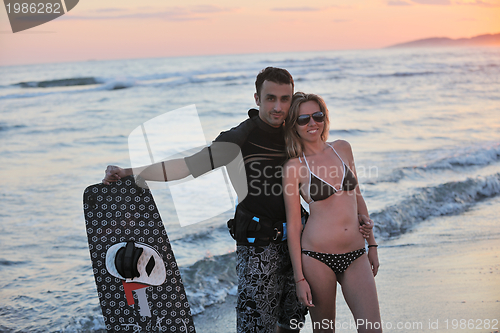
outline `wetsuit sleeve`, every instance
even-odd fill
[[[236,159],[240,154],[240,148],[243,144],[251,131],[255,127],[254,123],[250,118],[238,126],[220,134],[210,146],[204,148],[199,152],[191,156],[184,158],[191,174],[195,178],[219,167],[227,165]]]
[[[195,178],[211,170],[210,156],[209,155],[208,148],[206,147],[199,152],[193,155],[184,158],[186,164],[189,170],[191,175]]]

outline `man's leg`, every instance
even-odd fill
[[[280,286],[279,276],[277,273],[281,267],[281,258],[276,250],[276,244],[272,244],[264,247],[238,246],[237,253],[238,290],[237,313],[237,333],[275,333],[278,319],[278,308],[280,304],[282,288]]]
[[[278,279],[281,283],[282,296],[280,302],[277,333],[299,332],[305,321],[305,317],[307,313],[307,308],[299,303],[296,294],[296,288],[292,266],[289,255],[288,248],[286,243],[282,243],[277,246],[279,250],[280,257],[280,265],[281,267],[278,272]]]

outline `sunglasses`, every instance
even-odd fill
[[[297,125],[302,126],[307,125],[310,121],[311,116],[316,123],[320,123],[324,121],[325,117],[325,115],[323,112],[319,111],[317,112],[316,112],[311,115],[307,114],[307,115],[299,115],[296,121]]]

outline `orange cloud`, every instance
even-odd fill
[[[494,2],[489,2],[481,0],[459,0],[455,1],[447,0],[411,0],[414,4],[435,5],[446,5],[444,6],[453,5],[467,5],[483,7],[500,7],[500,1]],[[412,5],[409,3],[404,1],[398,0],[393,0],[388,2],[388,6],[399,6]]]
[[[387,5],[388,4],[390,6],[411,6],[411,4],[407,2],[398,0],[393,0],[395,1],[388,1]]]
[[[159,19],[167,21],[180,21],[203,20],[207,19],[206,15],[218,13],[230,12],[234,10],[234,8],[227,8],[210,5],[197,5],[199,6],[185,7],[174,7],[164,10],[158,10],[153,8],[143,7],[141,9],[133,11],[119,8],[103,8],[92,11],[95,13],[111,13],[111,15],[90,14],[84,15],[67,15],[61,18],[67,20],[103,20],[126,19]],[[113,13],[118,13],[120,14],[113,15]]]
[[[435,5],[451,5],[451,4],[450,0],[412,0],[412,2],[420,4]]]
[[[477,0],[473,1],[458,1],[457,4],[464,5],[470,5],[484,7],[500,7],[500,2],[493,3],[491,2],[487,2],[480,0]]]
[[[314,7],[279,7],[277,8],[273,8],[270,10],[275,11],[279,11],[298,12],[303,12],[318,11],[322,10],[322,8]]]

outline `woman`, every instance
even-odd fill
[[[365,253],[365,240],[359,232],[358,214],[368,216],[368,211],[358,185],[352,152],[348,141],[338,140],[330,143],[326,142],[329,129],[328,111],[322,98],[313,94],[298,93],[294,95],[285,127],[285,137],[289,159],[285,166],[284,185],[287,220],[288,245],[293,266],[297,293],[300,302],[309,307],[313,325],[314,332],[334,332],[336,288],[337,282],[341,284],[343,295],[357,323],[364,323],[357,327],[359,332],[381,332],[380,314],[374,277],[378,269],[377,245],[372,232],[368,240],[368,254]],[[310,216],[304,228],[301,223],[300,204],[300,195],[309,204]]]

